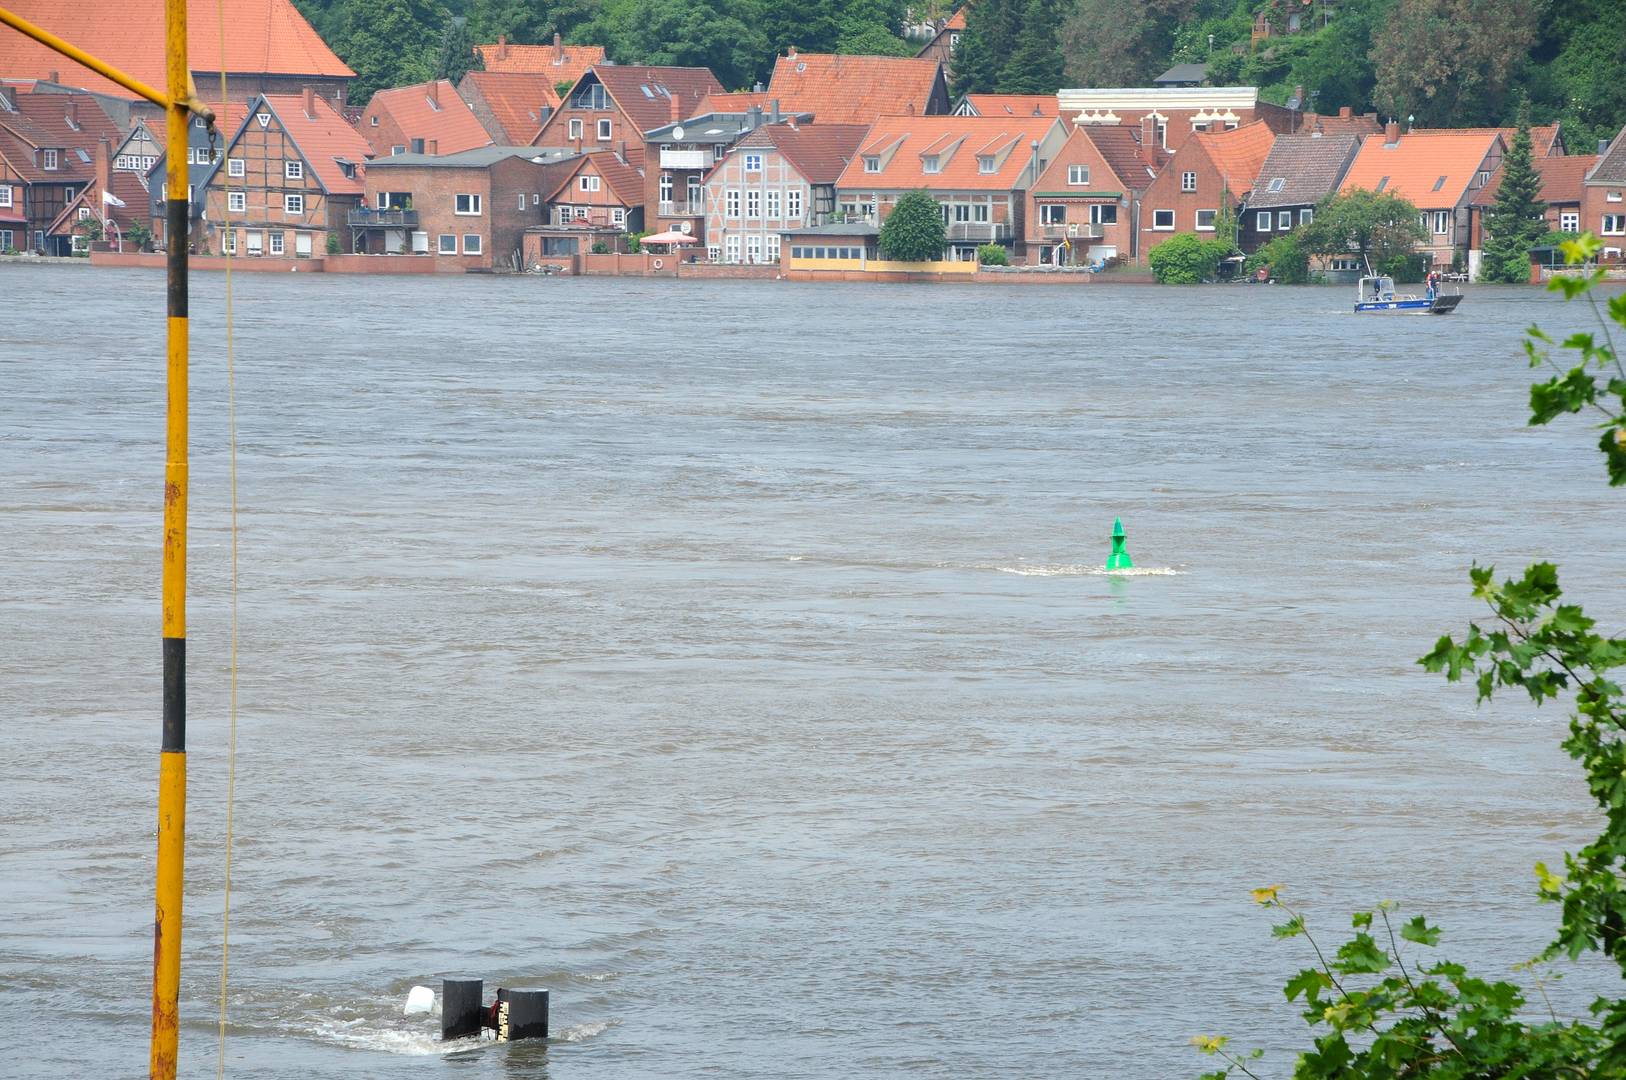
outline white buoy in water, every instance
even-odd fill
[[[418,984],[410,989],[404,1009],[404,1015],[408,1016],[432,1013],[434,1005],[434,993],[432,989]]]

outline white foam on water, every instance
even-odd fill
[[[559,1037],[568,1042],[579,1042],[596,1036],[617,1025],[618,1021],[612,1019],[577,1025],[566,1029]]]
[[[1186,571],[1168,567],[1135,567],[1130,569],[1109,571],[1099,564],[1063,564],[1055,565],[1031,564],[1014,566],[997,566],[985,567],[998,572],[1026,576],[1103,576],[1126,577],[1153,576],[1183,576]]]
[[[354,1049],[371,1050],[406,1056],[438,1056],[474,1048],[479,1041],[471,1039],[441,1042],[437,1028],[398,1026],[392,1027],[378,1026],[361,1019],[345,1021],[320,1019],[315,1021],[312,1032],[318,1039]]]

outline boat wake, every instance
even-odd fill
[[[1026,576],[1048,577],[1053,576],[1107,576],[1111,577],[1170,576],[1183,576],[1186,571],[1169,567],[1139,567],[1110,571],[1098,564],[1025,564],[1013,566],[996,565],[987,568],[998,572]]]
[[[310,1017],[304,1033],[320,1041],[352,1049],[416,1057],[445,1056],[477,1050],[496,1044],[494,1038],[488,1031],[480,1036],[442,1042],[439,1036],[440,1023],[437,1006],[436,1014],[428,1017],[355,1018],[344,1020],[332,1017]],[[577,1043],[591,1039],[617,1025],[618,1020],[609,1019],[575,1025],[551,1032],[549,1042]]]

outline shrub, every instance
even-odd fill
[[[631,233],[625,234],[626,249],[628,253],[635,254],[639,254],[642,249],[642,241],[644,237],[651,234],[647,231]]]
[[[900,197],[881,228],[878,239],[879,248],[884,258],[907,262],[926,262],[940,258],[946,243],[946,227],[940,206],[926,190],[918,189],[905,193]]]
[[[146,250],[152,239],[152,234],[150,228],[140,221],[131,224],[125,235],[126,240],[135,246],[139,250]]]
[[[591,245],[591,254],[608,254],[610,251],[608,243],[602,240],[598,240]]]
[[[1166,284],[1197,284],[1215,277],[1220,260],[1230,254],[1233,245],[1228,241],[1219,239],[1203,240],[1191,233],[1180,233],[1154,247],[1148,257],[1150,268],[1159,282]]]
[[[326,245],[326,250],[328,254],[339,254],[341,250],[341,244],[337,234],[331,232],[327,234]]]
[[[1000,245],[991,243],[979,246],[977,250],[978,260],[981,265],[992,266],[1009,266],[1009,258],[1005,248]]]
[[[1281,284],[1306,284],[1309,280],[1308,256],[1295,233],[1288,233],[1275,237],[1248,257],[1244,265],[1245,272],[1251,277],[1262,267],[1266,269],[1272,278]]]
[[[1377,272],[1391,277],[1398,283],[1414,284],[1422,282],[1428,271],[1428,261],[1424,255],[1415,252],[1407,255],[1396,255],[1377,263]]]

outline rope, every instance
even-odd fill
[[[217,1077],[223,1078],[225,1071],[230,917],[238,706],[238,525],[237,448],[235,414],[235,385],[232,268],[234,242],[229,248],[223,241],[231,234],[229,143],[222,137],[222,153],[226,166],[224,228],[222,247],[224,266],[230,517],[230,598],[228,740],[221,968],[219,1002]],[[229,125],[224,0],[216,0],[220,55],[220,122]]]

